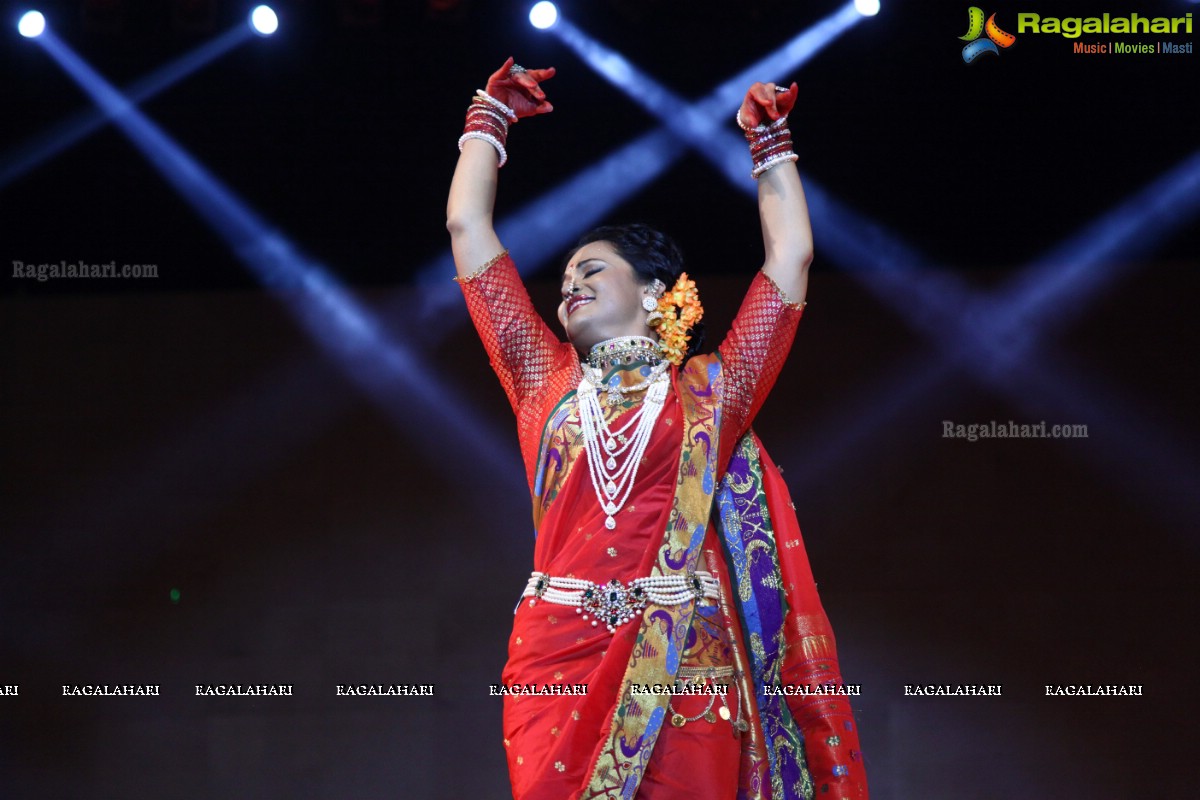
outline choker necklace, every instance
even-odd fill
[[[664,360],[662,351],[657,341],[646,336],[629,336],[609,339],[596,344],[591,348],[586,360],[587,365],[602,372],[606,372],[616,366],[628,365],[640,362],[648,362],[652,367]]]
[[[591,480],[599,502],[606,515],[605,526],[609,531],[617,528],[616,516],[629,497],[644,453],[656,421],[662,410],[670,384],[665,370],[671,362],[663,361],[651,369],[649,377],[636,387],[620,387],[618,376],[613,376],[614,383],[604,388],[599,370],[589,366],[584,372],[577,391],[579,414]],[[615,396],[620,403],[620,390],[638,390],[647,389],[643,404],[635,411],[629,412],[618,429],[609,428],[598,398],[600,390],[607,390],[609,405]]]
[[[625,400],[624,396],[645,390],[662,376],[670,366],[670,362],[664,359],[661,349],[655,340],[641,336],[611,338],[593,346],[583,367],[583,372],[593,386],[607,391],[607,405],[612,406],[620,405]],[[644,363],[649,364],[651,368],[646,379],[634,384],[624,384],[619,375],[613,375],[605,382],[605,374],[616,367]]]

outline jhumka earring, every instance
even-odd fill
[[[650,289],[655,296],[647,295],[643,297],[642,304],[643,309],[649,312],[645,323],[652,328],[662,321],[663,315],[659,310],[659,299],[664,292],[666,287],[661,281],[656,279],[651,285]]]

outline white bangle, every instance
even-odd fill
[[[798,160],[798,156],[793,152],[786,152],[771,157],[763,162],[752,170],[751,177],[757,179],[763,174],[774,167],[786,162],[793,162]]]
[[[494,136],[482,131],[468,131],[462,135],[458,141],[458,148],[461,153],[464,143],[469,139],[481,139],[491,144],[499,152],[499,161],[498,168],[503,167],[507,160],[507,153],[503,144]]]

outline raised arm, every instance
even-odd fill
[[[476,97],[468,113],[466,129],[460,143],[461,152],[451,185],[447,207],[447,226],[450,236],[458,276],[465,279],[504,250],[493,228],[493,215],[499,168],[508,157],[505,149],[508,127],[521,118],[553,111],[539,83],[554,76],[554,68],[525,70],[514,65],[511,57],[489,79],[484,93]]]
[[[761,271],[754,279],[729,332],[719,348],[725,374],[722,458],[749,427],[773,386],[790,349],[803,308],[812,253],[812,234],[805,200],[794,160],[786,117],[794,104],[798,88],[793,84],[786,92],[769,83],[755,83],[749,90],[736,118],[749,139],[754,168],[752,174],[759,181],[758,194],[766,257]]]
[[[511,58],[488,80],[487,89],[476,96],[467,114],[465,131],[459,143],[461,151],[448,200],[447,220],[459,281],[473,322],[514,410],[520,416],[527,400],[535,396],[565,356],[573,356],[570,346],[559,342],[534,307],[514,265],[496,236],[492,222],[498,171],[507,159],[506,145],[508,126],[520,118],[552,110],[537,82],[553,76],[553,69],[527,71],[514,66]]]
[[[798,87],[794,82],[786,91],[772,83],[755,83],[748,92],[737,116],[750,141],[758,185],[758,201],[765,251],[763,270],[782,292],[788,303],[803,303],[806,295],[809,265],[813,254],[813,243],[807,205],[792,151],[787,118],[797,99]]]

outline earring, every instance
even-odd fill
[[[667,289],[661,280],[655,279],[649,287],[654,296],[647,296],[643,298],[642,305],[645,310],[649,312],[646,323],[649,327],[655,327],[661,323],[664,318],[662,313],[658,311],[658,300]]]

